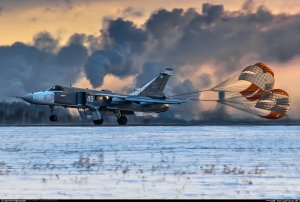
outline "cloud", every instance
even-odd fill
[[[132,52],[139,52],[143,50],[144,50],[144,45],[143,43],[147,40],[147,36],[145,31],[142,29],[137,27],[133,22],[119,18],[115,20],[108,20],[107,23],[108,25],[106,30],[102,30],[103,40],[103,42],[108,48],[121,45],[124,46],[128,47]]]
[[[69,44],[78,44],[83,45],[87,39],[87,36],[85,34],[81,33],[82,34],[76,33],[74,34],[69,38],[68,43]]]
[[[83,67],[86,62],[88,56],[87,54],[87,50],[84,46],[72,44],[58,48],[57,46],[58,42],[48,33],[43,32],[38,34],[34,37],[34,41],[33,45],[29,45],[19,42],[17,42],[10,46],[0,46],[0,92],[1,90],[0,100],[8,99],[11,96],[19,96],[25,93],[43,90],[48,88],[55,84],[68,85],[76,81],[81,72]],[[58,49],[58,52],[53,50]]]
[[[211,23],[217,19],[221,19],[220,18],[224,13],[224,9],[223,5],[214,5],[207,3],[206,3],[202,5],[202,13],[205,18],[206,23]]]
[[[120,77],[128,76],[132,74],[138,73],[133,64],[133,60],[138,53],[144,49],[143,44],[146,40],[146,36],[143,30],[136,27],[133,22],[127,21],[119,18],[115,20],[107,20],[108,26],[106,30],[102,30],[102,43],[103,49],[95,50],[90,56],[85,66],[85,71],[93,86],[96,87],[101,86],[105,75],[110,74]]]
[[[59,42],[58,40],[53,38],[50,34],[51,33],[45,32],[40,32],[35,35],[33,39],[33,46],[44,52],[52,53],[53,52],[58,48]]]
[[[135,18],[139,17],[143,17],[143,12],[139,10],[134,9],[134,8],[130,6],[126,8],[125,8],[122,13],[123,13],[123,17],[125,18],[130,17],[137,17]]]
[[[71,35],[67,43],[67,44],[71,45],[72,44],[82,45],[86,47],[87,47],[88,51],[92,53],[93,51],[98,50],[102,47],[101,41],[100,37],[99,37],[92,35],[87,35],[83,33],[76,33],[72,35]]]
[[[117,76],[137,75],[137,86],[149,80],[165,67],[171,67],[175,70],[174,78],[169,85],[174,89],[180,87],[177,85],[186,85],[185,89],[189,91],[196,88],[191,85],[187,85],[184,81],[193,83],[191,76],[204,64],[211,60],[215,66],[215,72],[209,72],[198,78],[202,81],[201,86],[206,87],[212,84],[212,77],[220,81],[236,71],[248,65],[261,61],[266,62],[278,62],[285,63],[300,55],[300,50],[298,46],[300,39],[300,31],[299,27],[300,15],[274,14],[264,6],[255,4],[251,1],[246,1],[240,10],[232,12],[226,10],[223,5],[203,4],[201,13],[194,8],[186,9],[177,8],[170,11],[161,9],[151,14],[143,26],[139,27],[132,22],[121,18],[107,20],[105,25],[101,31],[102,35],[102,47],[91,55],[85,68],[85,72],[95,87],[100,86],[105,75],[110,74]],[[186,69],[186,65],[194,67]],[[167,92],[172,92],[172,89],[167,89]],[[183,75],[176,74],[184,71]]]
[[[255,3],[254,0],[247,0],[247,2],[246,0],[242,6],[242,10],[248,12],[246,13],[250,13],[254,12],[255,7]]]
[[[90,80],[93,87],[97,87],[102,85],[103,81],[105,75],[110,74],[123,78],[122,77],[128,76],[134,73],[133,69],[131,56],[126,49],[124,49],[121,45],[120,47],[116,47],[112,49],[109,49],[94,51],[90,57],[89,57],[87,62],[85,66],[85,71],[87,76]]]

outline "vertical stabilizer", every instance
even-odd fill
[[[162,72],[150,81],[139,88],[134,90],[130,95],[145,97],[164,97],[163,92],[164,89],[167,83],[170,76],[172,75],[173,69],[169,68],[166,68],[165,71]]]

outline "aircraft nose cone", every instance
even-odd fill
[[[27,102],[31,103],[33,101],[33,97],[32,94],[26,94],[26,95],[19,97],[22,99]]]

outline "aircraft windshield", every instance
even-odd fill
[[[63,91],[63,87],[61,86],[55,85],[57,86],[54,86],[47,90],[50,91]]]

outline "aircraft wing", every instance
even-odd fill
[[[152,103],[169,104],[179,104],[187,102],[183,100],[169,99],[158,99],[143,97],[130,96],[126,95],[119,94],[107,92],[106,92],[97,93],[93,95],[100,96],[106,96],[114,98],[114,97],[118,98],[123,99],[126,101],[139,102],[143,102],[151,104]]]
[[[124,98],[128,97],[128,95],[116,94],[116,93],[102,92],[104,93],[100,92],[102,93],[96,93],[92,95],[99,96],[104,96],[102,97],[106,96],[111,97],[121,98],[126,99]]]
[[[128,97],[124,99],[128,101],[138,102],[142,102],[149,103],[149,104],[152,103],[169,104],[180,104],[186,101],[178,100],[162,99],[154,99],[150,98],[136,97]]]

